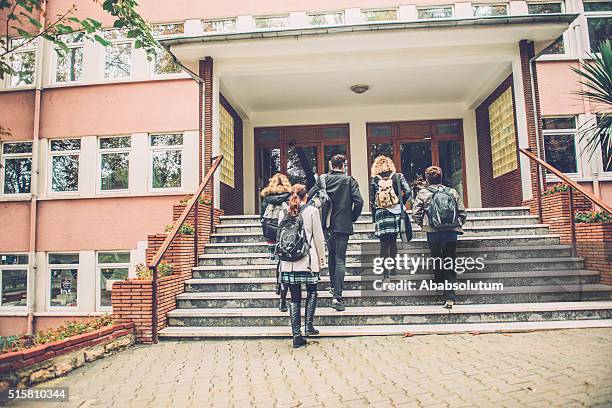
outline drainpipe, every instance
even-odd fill
[[[35,81],[35,93],[33,129],[32,160],[32,171],[30,188],[31,192],[30,209],[29,255],[29,260],[31,267],[28,276],[28,285],[29,291],[28,301],[27,329],[28,334],[33,334],[35,330],[34,314],[36,306],[36,279],[38,266],[36,256],[37,218],[38,181],[39,171],[39,149],[42,85],[42,78],[43,62],[45,55],[45,42],[40,40],[37,51],[37,59]],[[41,9],[40,18],[41,26],[40,31],[42,32],[46,24],[46,11],[47,1],[45,0],[41,4]]]

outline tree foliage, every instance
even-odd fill
[[[69,52],[66,35],[76,33],[81,38],[96,42],[104,46],[109,46],[110,42],[101,35],[102,24],[93,18],[78,16],[78,9],[76,4],[54,16],[48,16],[45,7],[46,0],[0,0],[0,15],[6,15],[4,23],[5,29],[0,38],[0,80],[6,75],[21,75],[11,62],[10,57],[16,51],[29,45],[41,37],[53,43],[57,51],[61,55]],[[115,18],[113,27],[125,30],[128,38],[134,39],[134,46],[145,50],[150,59],[154,56],[158,46],[153,36],[150,25],[140,15],[137,10],[138,4],[136,0],[93,0],[107,13]],[[11,32],[15,32],[20,36],[20,41],[11,41]]]
[[[612,44],[609,39],[599,45],[599,52],[586,61],[582,61],[579,68],[571,68],[580,76],[583,89],[575,93],[591,102],[598,110],[596,123],[589,123],[580,129],[580,139],[586,141],[587,150],[593,155],[600,148],[602,152],[604,161],[604,169],[612,166],[612,142],[611,138],[612,132]]]

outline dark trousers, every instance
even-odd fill
[[[434,280],[438,283],[443,283],[448,282],[452,284],[457,282],[457,275],[454,269],[447,269],[443,268],[444,260],[445,258],[449,258],[453,259],[453,266],[456,255],[457,240],[440,240],[430,241],[428,238],[428,245],[432,258],[442,258],[442,265],[438,262],[434,262]],[[455,301],[455,291],[451,289],[447,291],[445,288],[444,293],[444,299]]]
[[[387,234],[379,236],[380,242],[380,258],[395,258],[398,252],[397,241],[397,234]],[[394,269],[393,267],[389,269],[385,268],[383,277],[388,278],[390,274],[394,274]]]
[[[330,237],[327,242],[329,261],[328,259],[330,279],[330,284],[333,289],[333,295],[334,299],[341,300],[346,269],[346,255],[349,237],[348,234],[333,233]]]

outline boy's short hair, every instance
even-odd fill
[[[346,157],[344,155],[340,154],[336,154],[331,158],[330,162],[333,169],[341,169],[346,161]]]
[[[425,177],[428,184],[440,184],[442,179],[442,170],[440,167],[436,166],[429,166],[425,171]]]

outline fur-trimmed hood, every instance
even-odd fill
[[[263,189],[261,193],[261,197],[266,197],[270,195],[277,194],[291,194],[291,186],[277,185],[272,187],[269,186]]]

